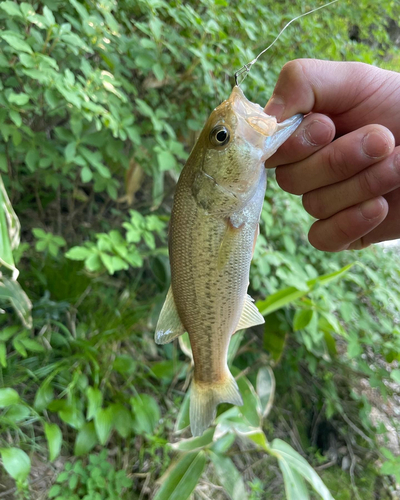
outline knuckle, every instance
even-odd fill
[[[302,194],[297,192],[296,191],[295,184],[293,181],[293,177],[290,173],[290,172],[286,166],[281,166],[276,168],[276,179],[279,186],[284,190],[289,193],[294,194]]]
[[[383,188],[383,177],[379,174],[375,168],[369,168],[364,171],[359,177],[359,181],[360,189],[363,194],[365,193],[372,197],[382,194],[385,190]]]
[[[316,218],[321,219],[325,218],[325,204],[323,198],[317,190],[303,195],[302,201],[304,209],[312,216]]]
[[[339,242],[338,243],[338,246],[342,245],[347,242],[350,242],[352,239],[352,228],[347,225],[346,224],[346,220],[340,219],[336,220],[334,220],[334,226],[333,226],[335,237],[335,241]]]
[[[349,167],[347,162],[346,155],[340,148],[336,146],[331,147],[327,148],[325,160],[328,169],[333,180],[336,181],[343,180],[349,177]]]

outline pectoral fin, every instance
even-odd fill
[[[261,314],[255,305],[253,299],[248,295],[246,295],[242,313],[238,324],[235,331],[251,327],[257,325],[265,323],[264,317]]]
[[[160,315],[156,328],[155,337],[155,342],[158,344],[167,344],[184,333],[185,329],[179,317],[176,307],[171,286],[170,287],[163,306]]]

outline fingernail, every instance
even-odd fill
[[[268,102],[264,109],[265,112],[270,115],[276,117],[278,122],[280,121],[283,115],[285,108],[285,104],[283,99],[282,97],[273,95],[269,101]]]
[[[362,140],[362,149],[366,155],[372,158],[379,158],[386,155],[390,149],[390,141],[386,134],[379,132],[369,132]]]
[[[309,124],[307,126],[304,130],[304,138],[310,145],[315,146],[322,145],[328,143],[331,138],[332,132],[332,128],[327,124],[318,120],[314,120]]]
[[[373,220],[381,216],[383,208],[383,204],[381,200],[379,199],[373,199],[365,202],[361,204],[359,208],[360,208],[361,215],[367,220]]]

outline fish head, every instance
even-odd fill
[[[227,211],[239,209],[244,206],[254,193],[264,168],[264,163],[295,130],[302,120],[302,115],[297,115],[281,123],[277,122],[276,118],[265,113],[260,105],[253,103],[246,98],[239,87],[235,86],[229,98],[217,107],[211,114],[201,133],[193,152],[196,157],[202,160],[196,163],[197,172],[194,178],[193,193],[200,205],[210,212]]]

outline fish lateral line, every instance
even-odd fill
[[[245,79],[248,75],[252,67],[264,53],[274,46],[283,33],[293,22],[302,18],[317,11],[325,8],[329,6],[338,2],[340,0],[333,0],[329,2],[297,16],[291,19],[282,29],[270,45],[259,53],[254,59],[249,62],[245,64],[234,74],[235,84],[236,86],[240,87],[240,85]],[[243,77],[239,82],[239,77],[243,76]]]

